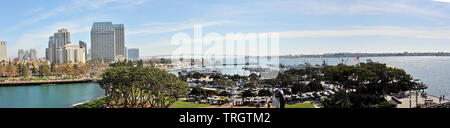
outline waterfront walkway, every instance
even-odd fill
[[[392,95],[386,96],[386,98],[389,102],[390,101],[397,99],[400,103],[396,104],[397,108],[416,108],[418,104],[421,108],[427,107],[430,107],[438,104],[442,104],[450,102],[450,100],[446,99],[439,101],[439,97],[434,96],[429,94],[425,94],[421,92],[418,93],[414,91],[411,92],[411,94],[409,91],[405,92],[404,91],[403,97],[399,97],[395,98],[395,96],[390,96]],[[410,102],[411,100],[411,104]]]
[[[88,78],[90,79],[83,79],[65,80],[53,80],[35,81],[14,81],[4,82],[0,82],[0,86],[22,86],[39,85],[44,85],[59,84],[76,83],[84,83],[96,81],[96,79]]]

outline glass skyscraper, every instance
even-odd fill
[[[139,53],[139,49],[137,48],[131,48],[129,49],[128,50],[128,58],[131,60],[139,60],[140,56]]]
[[[95,60],[114,61],[122,59],[126,59],[125,36],[125,32],[124,25],[122,24],[112,24],[112,22],[95,22],[92,27],[91,32],[91,60]]]

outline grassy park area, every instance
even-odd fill
[[[197,103],[184,101],[183,100],[179,100],[175,102],[172,106],[174,108],[204,108],[212,106],[208,104],[203,104],[196,102]]]
[[[75,106],[73,107],[76,108],[100,108],[99,106],[106,104],[106,100],[105,98],[101,98],[101,99],[94,100],[89,102],[86,102],[86,103]]]
[[[286,104],[285,108],[315,108],[315,106],[313,104],[309,103],[298,103],[296,104]]]

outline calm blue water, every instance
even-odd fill
[[[63,84],[59,85],[39,86],[33,86],[11,87],[0,87],[0,108],[64,108],[71,107],[71,105],[89,100],[92,100],[104,96],[104,90],[96,83],[81,83],[77,84]]]
[[[411,74],[414,78],[421,79],[419,80],[430,87],[424,91],[435,96],[445,95],[446,98],[450,98],[450,57],[383,57],[377,58],[372,58],[373,61],[376,61],[404,69],[408,74]]]
[[[48,86],[35,86],[13,87],[0,87],[0,108],[65,108],[69,107],[73,104],[89,100],[92,100],[104,96],[104,91],[97,83],[81,83],[79,84],[67,84]],[[376,62],[385,63],[389,65],[405,69],[406,72],[414,77],[419,79],[430,87],[426,91],[426,92],[436,96],[445,95],[450,98],[450,57],[373,57],[372,60]],[[317,64],[322,64],[324,59],[330,65],[335,65],[341,62],[341,58],[306,58],[286,59],[284,58],[279,60],[280,63],[286,65],[301,64],[308,62],[314,65]],[[207,68],[212,69],[222,69],[222,73],[231,74],[249,75],[250,72],[242,70],[242,66],[228,66],[224,68],[221,66],[213,66]],[[346,60],[348,64],[356,64],[352,57],[344,60]],[[360,58],[361,62],[365,62],[366,58]],[[170,72],[176,74],[176,71]]]
[[[443,57],[425,56],[423,57],[371,57],[372,61],[377,62],[384,63],[388,65],[397,67],[405,70],[409,74],[411,74],[414,78],[421,79],[419,80],[430,87],[426,90],[426,92],[436,96],[444,95],[450,99],[450,57]],[[301,58],[299,59],[282,59],[279,61],[283,64],[294,64],[303,63],[306,61],[312,64],[322,64],[325,59],[329,65],[335,65],[342,62],[340,58]],[[347,63],[352,65],[357,63],[353,58],[344,59]],[[364,62],[369,58],[360,58],[360,62]]]

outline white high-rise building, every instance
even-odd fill
[[[23,60],[25,56],[25,51],[23,49],[19,49],[18,52],[18,58],[19,60]]]
[[[5,41],[0,40],[0,61],[5,60],[7,60],[7,46],[6,48],[7,42]]]
[[[29,56],[30,58],[28,59],[32,59],[37,60],[37,54],[36,56],[37,52],[36,54],[36,49],[30,49]]]
[[[86,59],[85,56],[85,48],[75,44],[66,44],[64,48],[64,58],[65,62],[72,63],[72,64],[85,63]]]
[[[124,25],[122,24],[113,24],[115,31],[114,30],[115,36],[115,45],[116,55],[118,58],[119,59],[125,59],[127,58],[126,51],[127,50],[125,44],[125,34]]]
[[[85,48],[85,58],[87,61],[88,55],[87,50],[88,52],[87,47],[87,43],[86,43],[83,41],[79,41],[79,46]]]
[[[91,60],[95,60],[114,61],[119,60],[126,59],[125,36],[125,32],[124,25],[122,24],[112,24],[112,22],[95,22],[92,27],[91,32]]]

